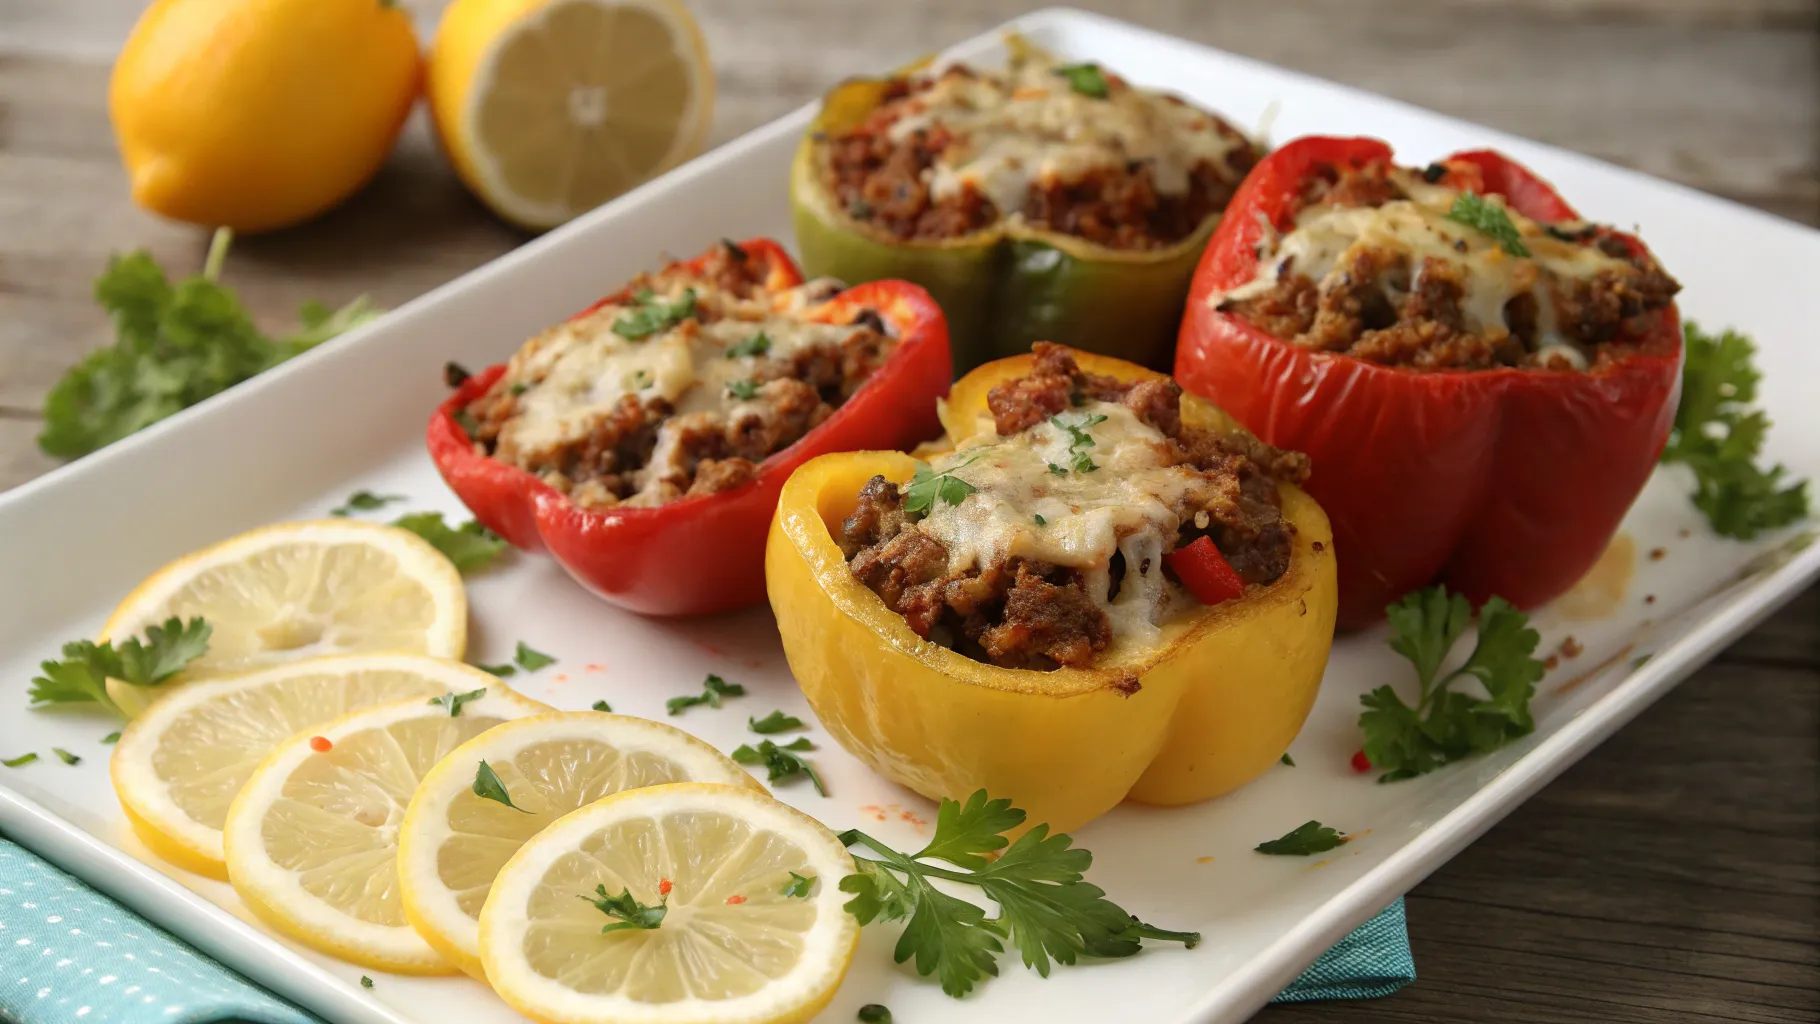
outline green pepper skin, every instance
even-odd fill
[[[882,279],[906,279],[927,289],[946,314],[957,377],[983,362],[1027,352],[1033,341],[1046,340],[1164,370],[1170,366],[1187,292],[1201,253],[1221,218],[1213,215],[1189,237],[1166,249],[1137,251],[1111,249],[1071,236],[1004,222],[957,239],[906,242],[892,238],[836,208],[818,173],[816,137],[821,131],[858,122],[877,103],[881,82],[857,79],[837,87],[825,100],[823,110],[800,145],[792,168],[790,189],[795,235],[804,271],[810,276],[830,276],[851,283]]]

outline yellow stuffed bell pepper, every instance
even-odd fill
[[[1109,650],[1089,667],[1042,670],[998,668],[921,637],[852,572],[836,537],[863,486],[876,474],[898,484],[911,480],[919,461],[896,451],[825,454],[801,466],[784,486],[766,551],[767,586],[790,666],[821,722],[842,745],[879,773],[930,798],[964,798],[980,787],[1029,811],[1029,821],[1067,832],[1128,799],[1172,806],[1213,798],[1245,784],[1276,762],[1300,729],[1312,705],[1331,646],[1336,610],[1336,572],[1328,519],[1299,487],[1279,482],[1282,518],[1292,527],[1289,567],[1273,584],[1248,586],[1241,597],[1168,620],[1153,643]],[[987,393],[996,385],[1031,373],[1029,355],[989,362],[957,382],[941,413],[950,437],[973,437],[987,412]],[[1242,433],[1242,427],[1206,401],[1185,394],[1180,402],[1183,423],[1224,433]],[[1080,369],[1128,381],[1161,376],[1131,363],[1075,352]]]

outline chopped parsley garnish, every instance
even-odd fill
[[[692,288],[685,289],[680,297],[673,302],[659,298],[652,290],[646,288],[634,293],[635,308],[616,319],[611,328],[614,333],[630,340],[641,340],[675,325],[685,319],[696,316],[696,291]]]
[[[1346,843],[1348,838],[1332,828],[1324,826],[1318,821],[1311,820],[1279,838],[1261,843],[1254,849],[1260,853],[1274,855],[1307,856],[1330,851]]]
[[[740,244],[730,239],[722,237],[721,241],[729,256],[736,262],[742,263],[746,261],[749,255]]]
[[[750,745],[742,745],[731,754],[733,760],[742,764],[762,764],[767,768],[767,780],[774,783],[805,775],[820,795],[827,797],[827,791],[815,767],[792,752],[813,750],[813,745],[805,736],[781,746],[770,740],[764,740],[756,748]]]
[[[771,734],[804,727],[805,723],[797,717],[787,714],[781,710],[775,710],[761,719],[748,718],[750,731],[761,734]]]
[[[766,334],[761,330],[750,337],[727,348],[724,353],[727,358],[739,358],[757,356],[765,354],[769,351],[772,343]]]
[[[1104,414],[1087,415],[1078,423],[1068,423],[1059,416],[1051,416],[1049,422],[1070,437],[1069,449],[1073,471],[1080,473],[1088,473],[1099,469],[1085,449],[1096,447],[1096,442],[1089,432],[1090,428],[1107,420]],[[1048,466],[1052,473],[1062,474],[1061,468],[1052,463]]]
[[[1040,514],[1034,514],[1033,517],[1034,523],[1038,526],[1043,526],[1047,525],[1047,520]]]
[[[362,975],[359,980],[362,987],[367,989],[371,989],[375,986],[373,980],[370,976]]]
[[[406,495],[383,495],[363,489],[353,493],[342,506],[331,510],[331,515],[338,517],[346,517],[357,511],[373,511],[391,503],[407,501]]]
[[[1047,466],[1050,473],[1054,475],[1066,475],[1068,469],[1055,463],[1048,463]]]
[[[667,912],[667,896],[661,898],[658,905],[643,905],[625,889],[617,896],[609,895],[603,884],[597,885],[595,898],[583,895],[578,897],[592,904],[603,913],[618,921],[603,926],[600,933],[605,934],[627,929],[652,930],[659,928]]]
[[[815,880],[815,877],[806,877],[791,870],[790,875],[790,881],[784,884],[780,891],[781,895],[794,898],[807,898]]]
[[[727,393],[738,399],[748,401],[754,399],[758,394],[759,386],[755,380],[749,379],[730,381],[726,386]]]
[[[1708,335],[1691,322],[1684,325],[1685,355],[1682,396],[1662,462],[1682,462],[1694,471],[1697,483],[1691,499],[1719,535],[1744,540],[1804,518],[1809,510],[1806,480],[1788,481],[1782,464],[1763,471],[1756,463],[1771,422],[1765,413],[1754,406],[1760,374],[1753,365],[1754,346],[1748,337],[1728,329],[1716,336]]]
[[[856,829],[839,835],[848,847],[863,846],[877,857],[855,857],[856,872],[841,880],[839,890],[855,895],[844,908],[861,923],[908,919],[893,954],[899,964],[913,959],[919,975],[936,975],[947,995],[962,997],[987,977],[998,975],[997,960],[1008,940],[1017,948],[1025,964],[1047,978],[1052,961],[1073,966],[1081,957],[1120,958],[1137,954],[1144,939],[1178,941],[1191,948],[1201,939],[1197,933],[1164,931],[1145,924],[1108,899],[1100,888],[1083,880],[1093,856],[1063,834],[1050,835],[1047,824],[1038,824],[1010,844],[1002,833],[1020,826],[1027,816],[1007,799],[992,800],[980,789],[963,804],[946,798],[940,803],[933,838],[921,851],[906,855]],[[931,882],[937,880],[976,886],[998,907],[997,916],[988,919],[984,908],[939,890]]]
[[[483,687],[463,693],[452,693],[432,698],[426,703],[447,707],[450,717],[458,717],[464,704],[485,697],[488,692],[488,688]],[[504,667],[510,670],[510,665]]]
[[[29,752],[9,759],[0,760],[0,764],[8,768],[16,768],[36,762],[39,758],[37,753],[33,752]]]
[[[500,678],[505,678],[515,675],[517,670],[515,666],[509,663],[491,665],[479,664],[474,667]]]
[[[1110,93],[1110,86],[1100,67],[1094,63],[1082,63],[1073,65],[1059,66],[1053,69],[1053,73],[1067,80],[1070,88],[1076,93],[1096,99],[1106,99]]]
[[[105,745],[117,744],[122,735],[120,731],[116,731],[110,733],[102,738],[100,742]]]
[[[79,765],[82,759],[81,757],[61,748],[53,747],[52,750],[55,755],[67,765],[73,766]]]
[[[926,463],[919,463],[910,482],[902,487],[903,507],[906,512],[920,516],[930,514],[938,501],[956,507],[977,490],[975,486],[952,474],[978,460],[977,456],[936,474]]]
[[[529,390],[529,384],[521,381],[512,383],[508,389],[511,396],[519,396]]]
[[[667,713],[673,716],[678,715],[689,707],[704,705],[717,709],[721,707],[722,698],[743,696],[745,692],[743,685],[728,683],[716,674],[708,674],[704,681],[704,690],[700,695],[675,697],[666,701]]]
[[[1392,648],[1413,664],[1420,688],[1414,705],[1405,704],[1391,685],[1383,685],[1360,698],[1365,709],[1358,722],[1364,737],[1364,753],[1370,764],[1383,771],[1380,783],[1422,775],[1453,761],[1495,749],[1534,730],[1529,706],[1536,684],[1545,672],[1544,663],[1532,656],[1540,637],[1528,624],[1527,616],[1499,597],[1489,598],[1479,610],[1476,645],[1464,665],[1442,676],[1441,666],[1474,617],[1468,599],[1437,586],[1410,593],[1387,609]],[[1476,682],[1484,697],[1451,688],[1456,683]]]
[[[558,659],[531,648],[521,640],[516,645],[514,656],[514,660],[517,666],[528,672],[534,671],[555,663]]]
[[[604,700],[597,700],[591,706],[592,710],[605,713],[611,713],[612,709],[609,703]]]
[[[480,760],[476,775],[471,791],[478,797],[496,802],[522,813],[531,813],[513,803],[505,786],[495,771],[485,760]]]
[[[474,519],[455,527],[448,526],[440,512],[426,512],[407,515],[395,520],[392,525],[415,533],[442,553],[463,575],[488,565],[504,551],[507,542]]]
[[[1295,767],[1296,763],[1288,752],[1281,755],[1280,762],[1286,766]]]
[[[867,1004],[860,1007],[857,1013],[857,1020],[865,1024],[892,1024],[893,1020],[891,1012],[888,1008],[881,1004]]]
[[[1457,197],[1447,215],[1447,219],[1476,230],[1498,242],[1504,251],[1512,257],[1525,258],[1532,254],[1521,242],[1520,234],[1503,206],[1469,192],[1464,192]]]
[[[122,711],[106,692],[106,679],[113,678],[132,685],[147,687],[162,684],[206,652],[212,629],[204,619],[197,617],[184,621],[173,616],[162,625],[147,628],[144,641],[130,637],[116,646],[111,642],[76,641],[63,645],[61,660],[41,662],[39,675],[32,679],[28,695],[32,704],[94,702],[116,712]]]
[[[450,416],[468,437],[472,438],[478,434],[478,423],[466,407],[456,409]]]

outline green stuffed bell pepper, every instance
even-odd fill
[[[796,236],[806,272],[851,281],[902,279],[921,284],[947,314],[957,374],[1048,340],[1157,367],[1168,366],[1187,288],[1200,254],[1238,184],[1260,155],[1257,145],[1227,122],[1176,97],[1135,87],[1095,64],[1066,64],[1013,36],[1006,70],[984,71],[957,64],[936,72],[914,67],[883,79],[851,79],[832,90],[798,150],[790,183]]]

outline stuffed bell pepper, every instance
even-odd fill
[[[762,601],[764,537],[783,482],[795,468],[816,455],[839,450],[909,447],[939,432],[933,405],[948,389],[950,359],[943,315],[920,287],[884,280],[844,290],[832,280],[806,281],[776,242],[757,240],[717,245],[701,256],[643,276],[588,310],[528,340],[510,361],[468,378],[436,413],[428,428],[428,447],[445,480],[481,522],[524,550],[546,550],[576,579],[613,603],[650,615],[710,613]]]
[[[795,230],[807,271],[853,281],[900,277],[926,286],[949,317],[958,375],[989,359],[1025,352],[1036,339],[1052,340],[1166,369],[1195,261],[1241,179],[1258,158],[1253,142],[1224,120],[1170,95],[1136,88],[1096,64],[1063,64],[1014,37],[1008,69],[999,72],[958,65],[842,84],[829,93],[798,153],[790,181]]]
[[[1439,580],[1478,602],[1496,594],[1526,609],[1563,594],[1593,565],[1646,481],[1666,441],[1678,401],[1682,352],[1674,282],[1636,237],[1584,221],[1544,180],[1490,150],[1467,152],[1425,167],[1398,166],[1385,143],[1361,138],[1303,138],[1269,155],[1244,184],[1201,262],[1181,330],[1175,373],[1182,386],[1220,404],[1268,443],[1305,452],[1315,467],[1308,487],[1332,518],[1339,558],[1341,627],[1368,625],[1405,592]]]
[[[958,381],[941,417],[955,446],[924,463],[896,452],[853,452],[808,461],[786,484],[767,550],[768,588],[790,666],[825,728],[877,772],[927,796],[962,798],[981,787],[1028,810],[1029,819],[1068,832],[1126,799],[1173,805],[1205,799],[1241,786],[1275,762],[1300,729],[1314,699],[1333,637],[1336,566],[1325,514],[1297,485],[1308,467],[1305,458],[1262,445],[1212,404],[1182,393],[1171,379],[1126,362],[1039,343],[1035,353],[989,363]]]

